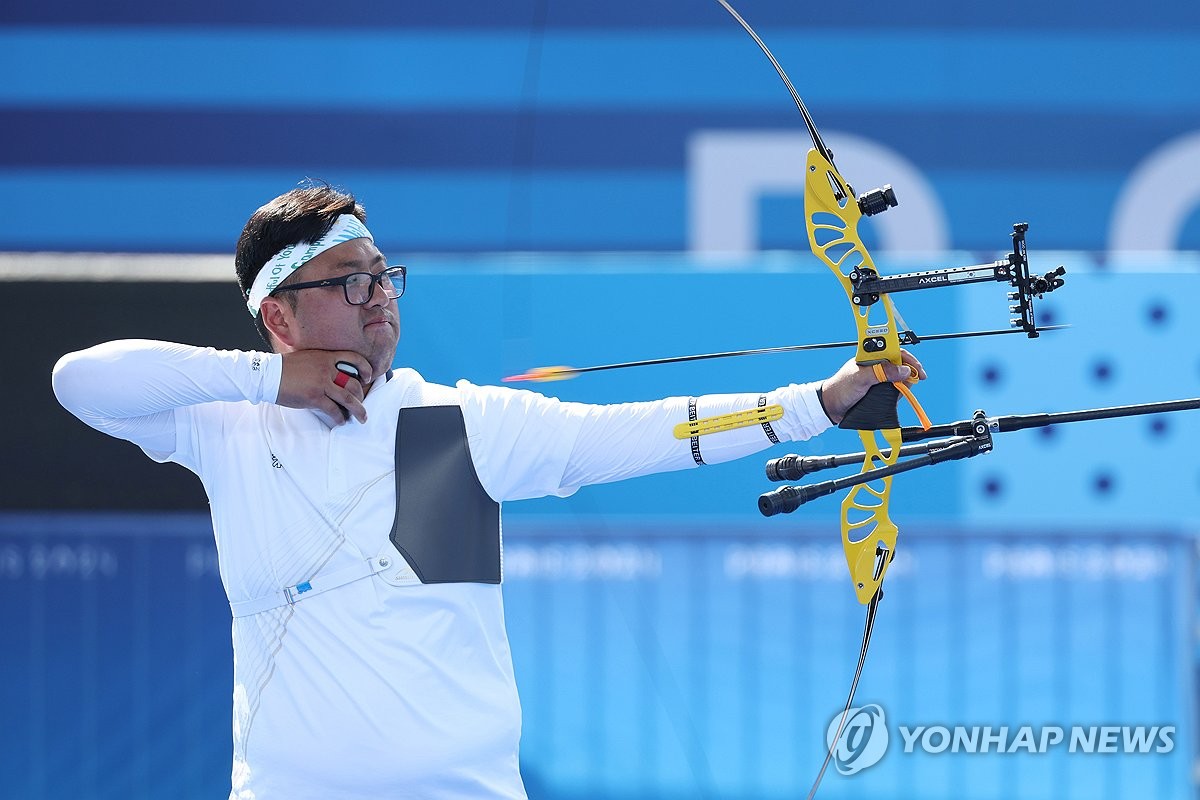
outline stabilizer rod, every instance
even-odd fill
[[[1001,433],[1073,422],[1096,420],[1200,409],[1200,398],[1186,399],[1073,411],[986,417],[990,433]],[[976,421],[972,419],[941,425],[936,425],[927,430],[917,426],[901,428],[902,442],[912,442],[935,437],[969,435]]]

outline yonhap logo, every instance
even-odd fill
[[[840,736],[835,742],[843,716],[840,712],[834,716],[827,729],[826,741],[832,753],[835,766],[840,774],[850,776],[879,762],[887,750],[889,738],[884,711],[878,704],[849,709],[845,716],[845,723]]]
[[[930,755],[946,753],[966,757],[978,754],[1045,754],[1056,751],[1080,757],[1098,754],[1170,754],[1176,749],[1176,725],[1086,725],[1060,726],[1010,725],[972,726],[935,724],[931,725],[898,725],[903,754],[919,752]],[[844,716],[839,712],[828,723],[826,738],[830,758],[840,775],[851,776],[878,763],[889,748],[889,733],[884,709],[876,703],[848,709]]]

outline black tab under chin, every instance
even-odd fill
[[[846,414],[838,427],[849,430],[879,430],[899,427],[898,414],[898,400],[900,392],[890,381],[874,385]]]

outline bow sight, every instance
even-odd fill
[[[1025,239],[1029,224],[1022,222],[1013,224],[1012,250],[1006,258],[992,263],[898,274],[882,277],[873,268],[861,266],[850,271],[847,276],[853,289],[850,299],[855,306],[867,307],[879,301],[884,294],[984,282],[1008,282],[1015,290],[1007,295],[1012,304],[1008,309],[1013,315],[1010,321],[1011,330],[994,331],[990,333],[1025,332],[1031,339],[1039,336],[1032,301],[1064,285],[1065,267],[1060,266],[1040,276],[1031,274]],[[865,352],[878,352],[886,347],[882,337],[874,337],[863,342]],[[916,344],[921,339],[911,330],[900,331],[901,344]],[[893,193],[891,205],[897,204]]]

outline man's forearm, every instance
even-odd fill
[[[67,410],[92,427],[158,452],[172,452],[174,445],[173,413],[176,408],[216,401],[274,402],[278,391],[281,368],[280,357],[276,354],[220,350],[149,340],[118,340],[69,354],[60,359],[53,370],[53,387],[58,400]]]
[[[565,487],[620,480],[641,475],[727,461],[758,452],[773,445],[772,434],[779,442],[808,439],[826,429],[831,423],[822,408],[817,393],[817,384],[788,386],[762,395],[750,394],[706,395],[695,399],[694,415],[699,418],[753,409],[760,405],[781,404],[785,409],[784,417],[770,424],[771,434],[760,424],[700,437],[694,442],[676,440],[670,432],[674,426],[690,418],[688,398],[671,398],[663,401],[594,407],[586,416],[564,477]]]

